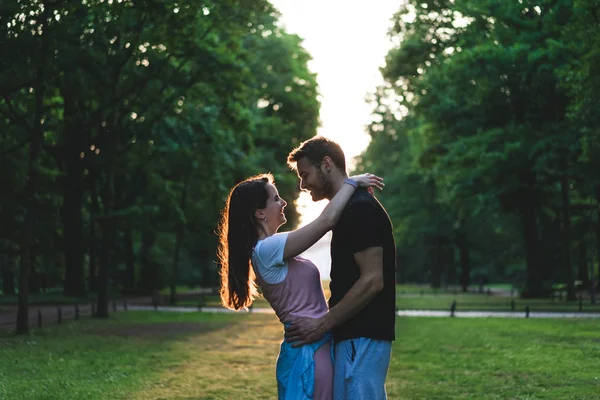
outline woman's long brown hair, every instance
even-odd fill
[[[251,255],[259,236],[259,227],[255,214],[255,210],[265,208],[268,196],[267,183],[273,183],[273,178],[271,174],[262,174],[247,179],[237,184],[229,193],[217,232],[219,237],[218,256],[220,267],[221,286],[220,291],[221,303],[228,309],[239,310],[249,307],[258,294],[255,275],[251,265]]]

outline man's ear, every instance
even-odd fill
[[[334,166],[334,164],[332,160],[329,156],[325,156],[322,160],[321,165],[321,171],[325,173],[326,172],[331,172],[331,171]]]

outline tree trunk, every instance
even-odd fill
[[[107,140],[105,148],[106,159],[105,170],[106,178],[104,182],[103,195],[102,197],[103,211],[100,217],[101,235],[102,233],[100,260],[98,275],[98,289],[97,318],[107,318],[109,314],[108,310],[110,277],[110,273],[116,239],[116,218],[115,214],[116,208],[115,179],[115,175],[117,147],[117,139],[114,132],[107,131],[103,133],[107,134]]]
[[[562,209],[563,223],[562,229],[563,235],[563,249],[565,260],[565,266],[567,269],[567,301],[576,301],[576,296],[574,282],[574,277],[571,253],[571,240],[570,227],[571,223],[569,205],[569,193],[568,180],[566,176],[561,177],[561,190],[563,210]]]
[[[441,238],[438,234],[434,240],[434,258],[433,263],[431,267],[430,283],[431,287],[436,289],[441,287],[442,273],[444,260],[443,253],[443,246]]]
[[[97,233],[96,229],[97,225],[95,217],[100,214],[96,186],[97,183],[96,178],[96,173],[90,175],[91,215],[89,229],[89,286],[91,291],[98,291],[97,279],[98,248]]]
[[[467,240],[466,235],[464,231],[461,231],[457,234],[456,243],[459,253],[459,259],[461,267],[460,283],[463,292],[467,292],[470,285],[471,262],[470,261],[470,251]]]
[[[170,305],[176,305],[176,287],[179,276],[179,260],[181,247],[185,232],[185,220],[179,220],[178,226],[174,251],[170,291]],[[188,189],[190,177],[190,173],[188,172],[185,179],[180,201],[180,207],[181,211],[185,216],[185,209],[187,198]]]
[[[29,289],[29,294],[39,294],[41,286],[40,281],[40,275],[38,271],[36,271],[36,256],[35,251],[36,250],[32,249],[30,257],[31,261],[29,275],[29,281],[28,285]]]
[[[596,274],[594,274],[596,278],[596,282],[595,289],[596,291],[600,291],[600,188],[598,188],[597,201],[597,210],[596,233],[596,249],[597,253],[596,257],[599,263],[599,268]],[[592,256],[592,260],[591,269],[596,269],[593,260]]]
[[[445,257],[447,261],[446,267],[445,278],[445,286],[447,286],[452,283],[453,285],[457,283],[457,266],[455,260],[454,247],[450,245],[445,247]]]
[[[28,296],[29,294],[29,273],[31,266],[31,247],[33,239],[34,209],[34,205],[28,205],[22,227],[20,243],[20,255],[21,261],[19,277],[18,309],[17,318],[17,334],[25,334],[29,332]],[[32,175],[37,173],[32,173],[30,168],[28,186],[33,186],[32,181],[35,182],[37,177],[32,179]],[[33,197],[35,189],[27,189],[28,194],[27,197]],[[32,156],[30,150],[30,165],[32,158],[37,158],[37,155]],[[32,204],[35,200],[31,199],[30,201]],[[35,186],[37,189],[37,182]]]
[[[2,268],[2,291],[4,295],[14,295],[15,293],[14,259],[12,255],[4,255],[4,261]]]
[[[44,104],[43,103],[45,89],[44,82],[45,67],[47,48],[47,35],[42,35],[40,57],[40,62],[37,69],[34,87],[35,93],[35,108],[33,114],[32,128],[29,132],[29,139],[30,143],[27,176],[27,181],[24,192],[25,213],[20,234],[20,263],[17,326],[17,334],[25,334],[29,332],[28,297],[29,293],[29,274],[32,263],[32,251],[35,221],[35,212],[37,208],[36,196],[39,185],[39,170],[38,165],[44,139],[42,121]],[[47,21],[48,6],[42,12],[41,21]]]
[[[108,175],[103,198],[103,202],[105,206],[101,221],[101,249],[98,276],[98,281],[97,313],[96,317],[101,318],[108,318],[109,314],[109,309],[108,305],[109,301],[110,272],[115,241],[116,231],[115,219],[113,215],[113,203],[114,195],[112,183],[112,176]]]
[[[108,305],[109,301],[109,285],[112,246],[114,242],[114,231],[112,218],[107,217],[100,226],[102,226],[101,249],[98,277],[97,283],[98,285],[97,310],[96,318],[108,318],[109,314],[109,309]]]
[[[590,284],[588,273],[588,261],[587,247],[586,242],[584,238],[582,238],[579,243],[578,248],[578,255],[577,264],[578,266],[577,279],[582,282],[583,287],[589,287],[589,282]]]
[[[593,251],[590,251],[590,257],[589,264],[590,268],[589,272],[590,280],[589,286],[591,299],[591,304],[596,304],[596,286],[597,276],[595,272],[594,258],[594,254]]]
[[[64,231],[65,273],[64,294],[68,296],[86,297],[84,264],[83,203],[84,190],[82,177],[83,173],[82,161],[85,156],[86,148],[85,142],[88,135],[84,134],[85,130],[81,121],[81,116],[85,113],[78,101],[80,97],[78,91],[77,73],[75,69],[68,68],[65,72],[62,83],[61,92],[63,99],[63,111],[65,128],[64,157],[66,172],[63,200],[63,208],[62,212]]]
[[[183,240],[184,232],[184,228],[180,227],[177,232],[175,245],[174,250],[171,281],[170,288],[170,305],[176,305],[177,300],[176,297],[176,286],[178,281],[179,273],[179,260],[181,245]]]
[[[124,286],[127,288],[135,288],[135,257],[133,245],[133,229],[129,226],[124,232],[124,245],[126,268],[125,275],[125,279]]]
[[[82,209],[83,205],[83,188],[81,178],[81,169],[79,151],[76,155],[68,153],[75,151],[75,149],[66,150],[66,156],[67,172],[63,206],[64,243],[65,265],[65,274],[64,295],[69,296],[86,297],[86,293],[84,267],[84,243]],[[69,139],[65,142],[69,143]]]
[[[527,276],[525,289],[522,296],[526,297],[533,298],[542,296],[542,286],[538,253],[538,239],[535,202],[534,197],[535,174],[528,172],[523,174],[521,178],[522,183],[525,187],[521,195],[520,213],[523,225],[525,244],[525,251],[527,270]]]
[[[144,229],[142,233],[142,242],[140,254],[141,271],[140,272],[140,286],[147,290],[150,293],[158,289],[158,273],[156,263],[151,258],[151,250],[155,242],[156,238],[155,232],[149,229]]]

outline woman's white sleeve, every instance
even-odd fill
[[[287,274],[287,262],[283,259],[283,255],[286,242],[288,236],[288,232],[277,233],[259,242],[255,248],[253,260],[255,263],[263,279],[269,283],[279,283],[284,279]]]

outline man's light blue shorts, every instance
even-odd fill
[[[334,378],[334,400],[386,400],[385,381],[390,362],[392,345],[390,341],[373,340],[366,338],[357,338],[335,343]]]

